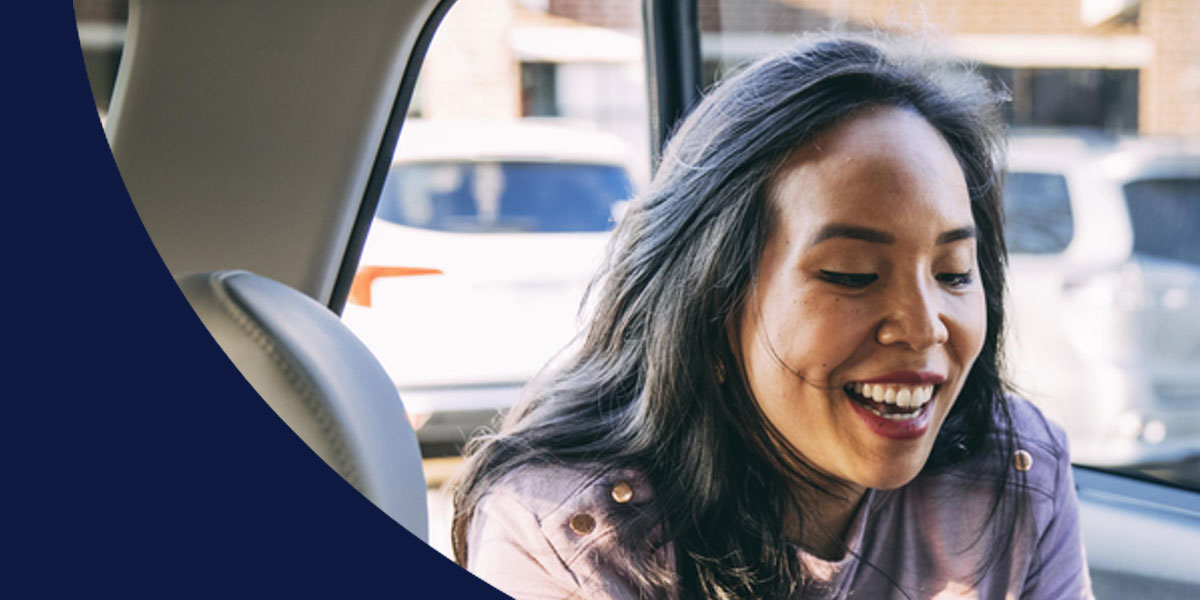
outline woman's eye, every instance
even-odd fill
[[[973,280],[973,273],[969,271],[960,273],[939,273],[936,277],[939,282],[954,288],[964,287],[970,284]]]
[[[854,288],[862,288],[872,283],[878,279],[878,275],[871,273],[844,273],[825,270],[820,270],[820,277],[824,280],[839,286]]]

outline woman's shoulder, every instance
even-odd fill
[[[1004,498],[1003,506],[1012,507],[1024,506],[1032,527],[1020,535],[1032,538],[1022,541],[1031,544],[1065,513],[1074,513],[1075,495],[1066,435],[1062,427],[1047,418],[1034,404],[1019,396],[1008,396],[1006,400],[1007,418],[996,414],[992,430],[972,455],[953,464],[926,471],[895,493],[884,494],[881,510],[917,510],[928,519],[949,520],[959,523],[975,523],[976,527],[966,527],[963,531],[972,531],[996,518],[997,502]]]
[[[1078,512],[1065,431],[1027,400],[1012,395],[1006,399],[1008,418],[996,417],[995,426],[974,455],[950,466],[924,472],[903,488],[878,493],[870,512],[873,526],[866,534],[864,553],[872,563],[901,574],[900,584],[918,589],[941,582],[980,577],[978,589],[990,589],[999,597],[1017,589],[1022,598],[1083,598],[1088,587],[1078,524]],[[905,562],[909,556],[921,556],[917,562]]]
[[[1069,476],[1070,464],[1067,435],[1061,425],[1047,418],[1035,404],[1020,396],[1010,394],[1007,398],[1010,418],[1008,422],[997,423],[997,438],[1003,439],[1007,433],[1011,433],[1012,447],[1005,447],[1002,443],[994,446],[998,451],[1007,453],[999,463],[1007,462],[1006,467],[1024,474],[1025,485],[1033,492],[1054,501],[1063,491],[1061,487],[1064,476]]]
[[[519,466],[496,481],[477,503],[467,534],[468,570],[514,597],[591,597],[602,591],[608,598],[638,597],[632,590],[621,589],[627,585],[608,571],[617,566],[604,560],[620,554],[616,518],[621,511],[646,507],[652,493],[644,477],[634,469],[608,468],[597,465],[571,465],[538,463]]]
[[[636,479],[639,484],[645,484],[645,478],[635,469],[611,466],[600,463],[532,462],[514,468],[499,479],[492,489],[525,494],[532,494],[548,498],[558,497],[565,501],[576,496],[595,486],[610,482],[618,482],[627,478]]]
[[[551,524],[561,525],[577,537],[584,530],[596,531],[606,530],[611,511],[623,505],[641,505],[651,499],[651,488],[643,475],[635,469],[608,467],[596,464],[567,464],[533,463],[516,467],[497,480],[483,497],[481,504],[492,497],[504,497],[537,517],[539,522],[547,526]]]
[[[1047,457],[1057,461],[1066,458],[1068,454],[1067,436],[1062,426],[1046,417],[1035,404],[1020,396],[1010,395],[1006,396],[1010,417],[1010,423],[997,422],[997,431],[1002,433],[1007,430],[1013,432],[1014,440],[1021,444],[1034,447]]]
[[[988,484],[1000,480],[1006,481],[1012,486],[1023,486],[1033,492],[1035,502],[1056,497],[1064,470],[1069,469],[1069,453],[1066,433],[1061,426],[1047,418],[1033,403],[1019,396],[1010,395],[1006,397],[1007,418],[995,415],[993,429],[974,456],[929,474],[936,480],[974,480]]]

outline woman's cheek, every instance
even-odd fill
[[[809,295],[801,303],[802,311],[798,316],[794,335],[790,334],[793,360],[788,362],[796,369],[806,371],[804,375],[811,380],[824,382],[832,371],[838,368],[857,352],[871,337],[870,303],[860,299],[837,296]]]
[[[981,352],[988,325],[986,307],[986,298],[981,287],[977,286],[971,293],[959,298],[959,302],[953,304],[955,309],[952,318],[953,330],[951,343],[956,353],[969,370],[970,365]]]

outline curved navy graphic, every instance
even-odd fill
[[[71,3],[29,2],[9,8],[12,29],[8,78],[7,201],[8,322],[14,324],[6,370],[17,384],[7,394],[10,453],[7,543],[17,558],[9,561],[10,588],[34,589],[40,597],[99,590],[119,591],[123,596],[288,594],[357,597],[375,593],[404,597],[503,597],[413,537],[366,500],[325,465],[275,416],[233,367],[192,312],[153,247],[127,195],[102,132],[85,73]]]

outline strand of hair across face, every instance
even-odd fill
[[[780,356],[768,334],[764,326],[761,338],[762,343],[774,361],[782,368],[801,382],[816,389],[827,392],[837,389],[832,386],[822,386],[811,381],[790,365]],[[751,300],[759,323],[765,323],[765,318],[758,298],[757,281],[751,283]]]

